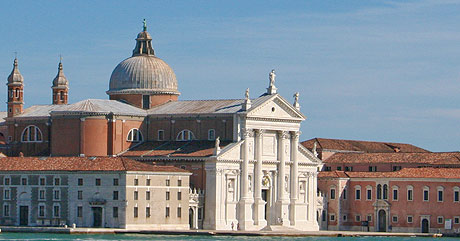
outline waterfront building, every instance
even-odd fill
[[[190,173],[182,169],[170,166],[153,166],[127,158],[115,157],[5,157],[0,159],[0,225],[35,226],[57,226],[98,227],[131,229],[180,230],[188,229],[188,210],[189,202],[188,198]]]
[[[8,79],[8,115],[6,119],[8,155],[13,156],[78,156],[82,157],[103,156],[119,156],[158,166],[171,165],[191,171],[190,186],[193,191],[187,195],[192,206],[187,207],[191,227],[221,230],[282,230],[291,228],[301,230],[319,230],[315,215],[316,207],[317,172],[321,169],[321,161],[299,143],[300,123],[307,118],[300,112],[299,93],[295,93],[292,104],[279,94],[275,85],[276,75],[273,69],[269,74],[267,90],[250,99],[249,89],[241,91],[244,98],[225,100],[179,100],[178,82],[171,67],[155,55],[151,38],[144,23],[143,31],[138,34],[132,56],[118,64],[111,75],[108,92],[109,100],[90,99],[71,104],[67,104],[69,80],[63,74],[63,64],[59,63],[57,75],[53,82],[51,105],[38,105],[23,109],[24,79],[19,72],[17,59],[15,59],[12,73]]]

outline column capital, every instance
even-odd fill
[[[253,129],[246,128],[242,128],[242,135],[243,139],[246,139],[248,137],[252,137],[254,136],[254,132]]]
[[[264,135],[265,131],[264,129],[257,129],[253,130],[255,131],[255,136],[258,137],[262,137]]]
[[[291,131],[290,134],[291,134],[291,138],[294,140],[298,140],[300,135],[301,135],[301,131]]]
[[[289,137],[289,132],[287,131],[277,131],[277,133],[281,140],[282,139],[288,139]]]

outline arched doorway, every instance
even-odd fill
[[[385,209],[384,211],[383,209],[378,212],[378,231],[381,232],[386,232],[386,218],[387,220],[386,215]]]
[[[194,212],[193,214],[193,209],[191,208],[189,208],[189,225],[191,229],[194,227],[193,224],[194,217],[193,216]]]
[[[429,221],[425,218],[423,219],[422,220],[422,224],[421,222],[422,229],[422,233],[428,233],[429,231]]]

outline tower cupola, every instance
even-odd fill
[[[52,103],[57,105],[62,104],[67,104],[68,102],[68,81],[64,74],[63,69],[62,61],[60,61],[58,67],[58,72],[56,76],[53,81],[52,90]]]
[[[7,80],[8,92],[7,110],[8,112],[7,117],[13,117],[23,112],[23,95],[24,79],[19,70],[18,65],[18,61],[16,57],[14,60],[13,69]]]

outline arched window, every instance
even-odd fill
[[[383,198],[384,200],[388,200],[388,186],[389,185],[385,184],[383,186]]]
[[[42,142],[42,134],[40,130],[37,126],[32,125],[28,125],[23,131],[21,137],[21,142]]]
[[[377,198],[378,200],[382,199],[382,186],[383,185],[379,184],[377,186]]]
[[[423,189],[423,201],[429,201],[429,188],[428,186],[424,186]]]
[[[176,140],[179,141],[186,141],[195,139],[194,136],[194,134],[189,130],[182,130],[177,136]]]
[[[208,140],[214,140],[216,139],[215,134],[215,130],[213,129],[209,129],[208,132]]]
[[[130,130],[127,137],[127,141],[134,142],[141,142],[143,139],[142,134],[140,130],[136,128],[134,128]]]
[[[409,201],[413,201],[413,186],[409,185],[407,187],[407,200]]]

